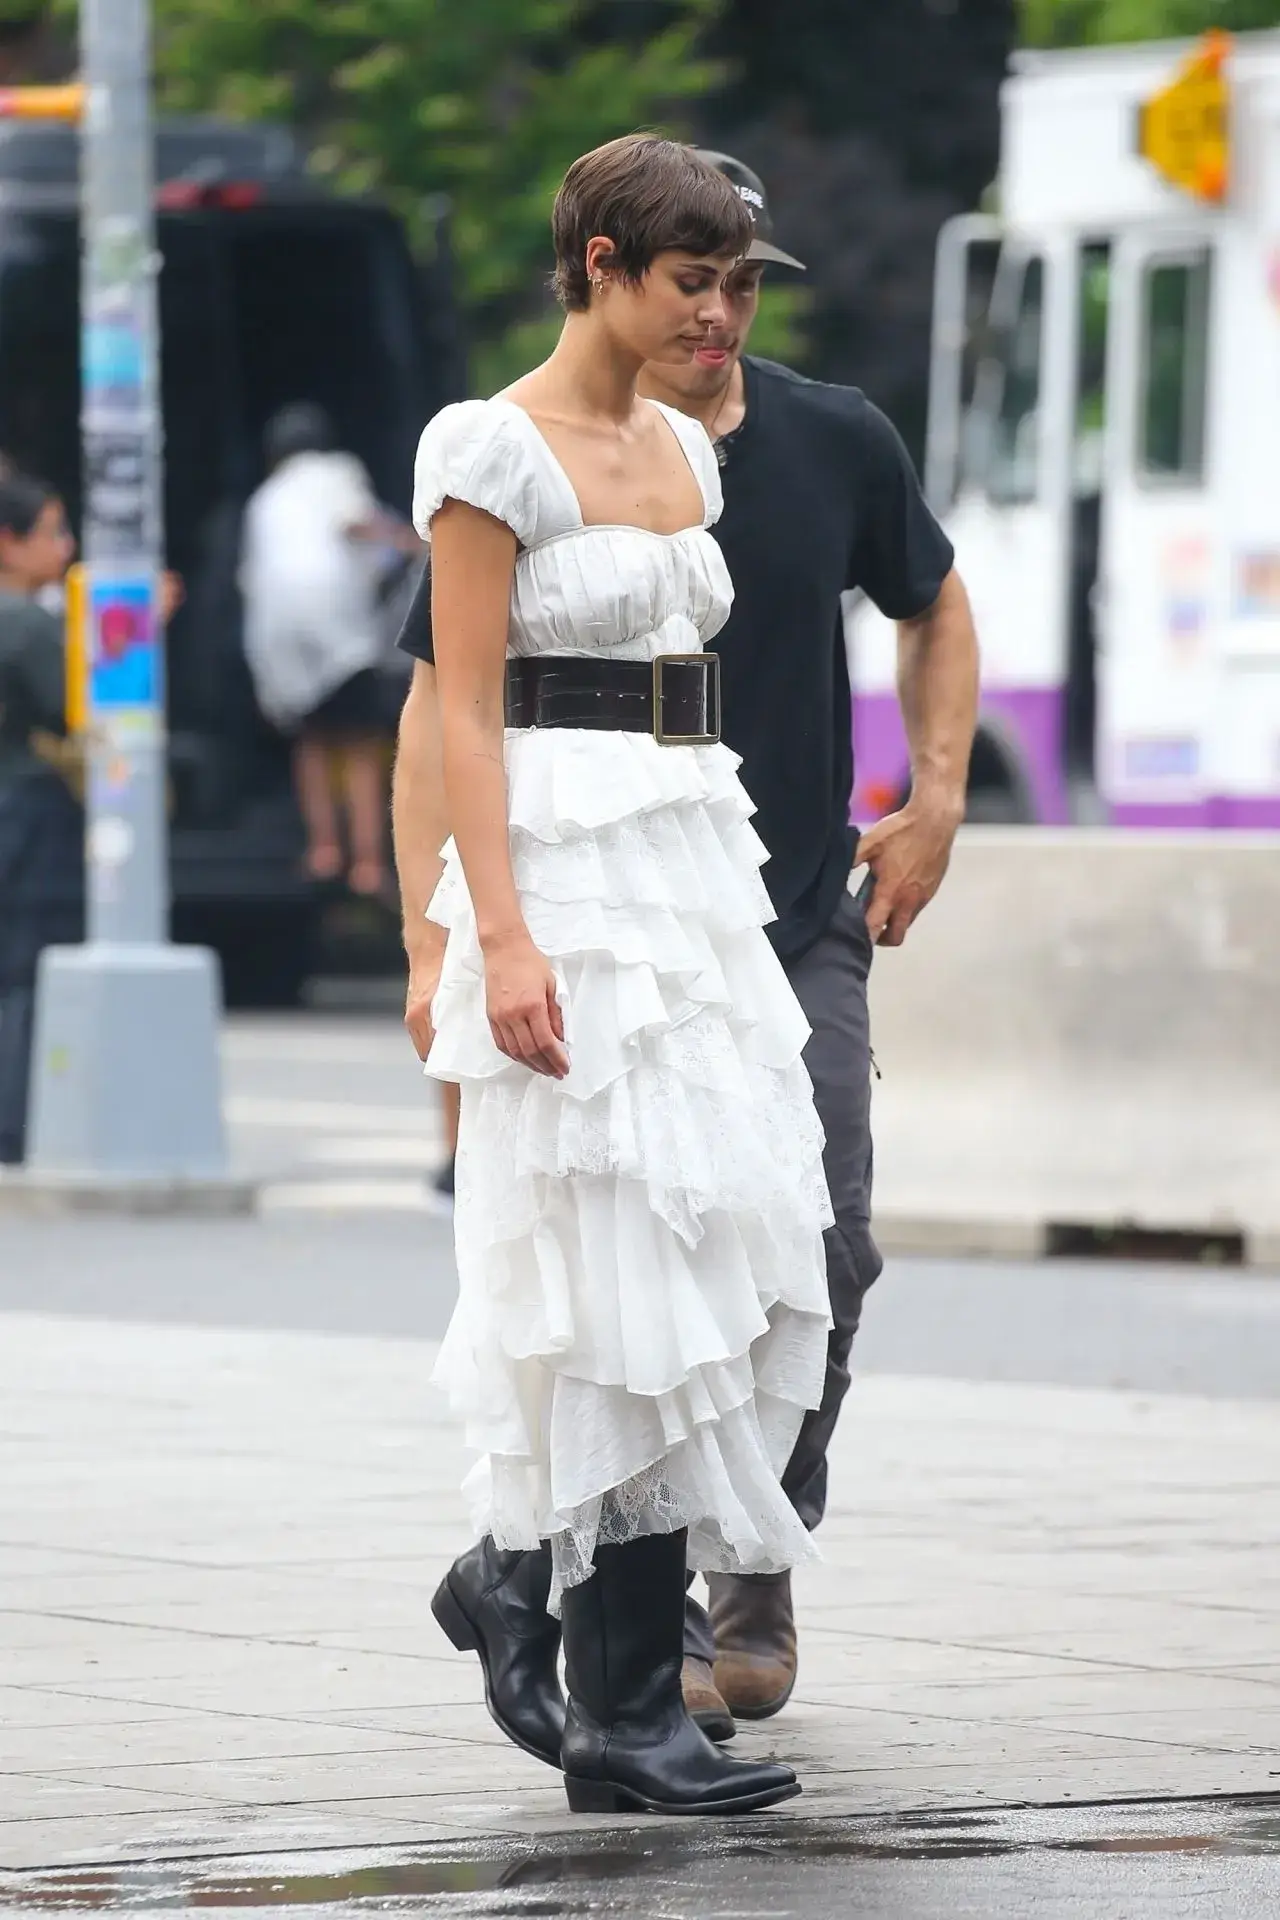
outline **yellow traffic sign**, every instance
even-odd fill
[[[1139,152],[1170,183],[1196,198],[1220,203],[1227,195],[1230,172],[1229,86],[1225,69],[1231,39],[1224,33],[1211,31],[1168,85],[1145,101],[1139,109]]]

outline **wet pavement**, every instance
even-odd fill
[[[0,1318],[0,1866],[16,1872],[212,1855],[235,1859],[326,1849],[562,1846],[583,1834],[553,1773],[509,1747],[484,1713],[474,1657],[453,1651],[426,1606],[442,1568],[469,1536],[459,1488],[465,1463],[452,1419],[427,1387],[427,1343],[6,1314]],[[806,1787],[800,1817],[834,1832],[906,1813],[1275,1793],[1280,1787],[1280,1409],[1274,1404],[880,1376],[862,1378],[837,1432],[822,1561],[796,1576],[802,1672],[785,1715],[738,1731],[737,1749],[792,1762]]]
[[[933,1812],[867,1820],[817,1821],[777,1816],[733,1823],[650,1823],[624,1831],[595,1825],[514,1850],[501,1835],[484,1845],[190,1861],[173,1860],[35,1874],[0,1874],[0,1912],[272,1911],[315,1915],[424,1913],[464,1920],[498,1920],[498,1916],[618,1916],[618,1920],[858,1920],[1026,1920],[1089,1920],[1102,1915],[1132,1920],[1265,1920],[1280,1902],[1280,1795],[1238,1801],[1173,1802],[1067,1809]]]
[[[619,1920],[1031,1920],[1264,1920],[1280,1912],[1280,1288],[1258,1277],[1087,1263],[891,1262],[869,1305],[856,1386],[837,1436],[823,1564],[799,1575],[801,1682],[785,1717],[739,1733],[738,1751],[793,1761],[807,1789],[794,1809],[735,1823],[612,1823],[568,1817],[556,1777],[507,1747],[483,1713],[474,1661],[443,1642],[426,1610],[439,1570],[466,1539],[457,1433],[425,1384],[455,1288],[447,1222],[430,1217],[421,1174],[439,1145],[393,1022],[377,1041],[333,1022],[237,1026],[228,1038],[236,1151],[288,1201],[249,1222],[7,1221],[0,1233],[0,1911],[270,1909],[294,1914],[617,1915]]]

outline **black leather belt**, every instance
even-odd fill
[[[587,656],[541,655],[509,660],[506,672],[505,714],[507,726],[631,731],[649,733],[660,745],[711,745],[720,741],[719,656],[713,653],[659,655],[650,662],[605,660]]]

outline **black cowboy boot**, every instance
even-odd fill
[[[593,1578],[564,1592],[562,1606],[569,1704],[561,1752],[569,1808],[579,1812],[735,1813],[766,1807],[800,1792],[792,1769],[775,1764],[737,1762],[726,1758],[688,1717],[681,1693],[684,1611],[686,1534],[682,1531],[597,1549]]]
[[[486,1536],[458,1559],[440,1584],[431,1604],[434,1617],[457,1649],[477,1652],[483,1669],[486,1705],[497,1726],[520,1748],[557,1769],[566,1711],[557,1676],[560,1625],[546,1613],[551,1574],[551,1550],[547,1542],[534,1552],[502,1551]]]

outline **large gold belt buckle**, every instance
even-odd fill
[[[659,745],[701,746],[719,744],[721,735],[720,658],[717,653],[699,652],[695,653],[656,655],[653,661],[653,737]],[[705,669],[703,680],[703,710],[707,725],[705,731],[685,734],[666,731],[663,722],[664,670],[672,666],[699,666]]]

